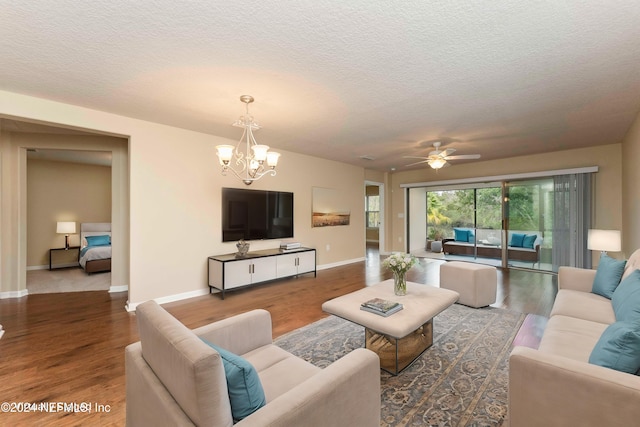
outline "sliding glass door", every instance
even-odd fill
[[[507,182],[505,186],[505,227],[507,247],[507,260],[508,266],[547,270],[551,271],[551,253],[553,241],[554,213],[553,178]]]
[[[409,189],[408,248],[412,251],[421,251],[431,256],[442,257],[448,260],[465,260],[498,266],[531,269],[556,272],[561,265],[590,267],[590,253],[586,248],[586,236],[590,223],[592,173],[586,172],[529,179],[484,183],[451,185],[444,187],[417,187]],[[430,255],[430,242],[440,241],[444,252]]]

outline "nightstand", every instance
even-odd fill
[[[81,246],[71,246],[68,248],[53,248],[49,249],[49,270],[51,270],[55,268],[65,268],[63,267],[53,267],[52,264],[52,256],[53,252],[58,251],[68,252],[69,251],[77,251],[77,257],[75,258],[79,259],[80,247]]]

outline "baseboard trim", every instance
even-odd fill
[[[123,285],[119,286],[110,286],[109,291],[107,292],[111,293],[124,292],[128,292],[128,288],[130,288],[126,285]]]
[[[338,262],[329,264],[319,265],[316,268],[316,270],[322,270],[336,267],[350,264],[358,262],[365,261],[366,257],[361,257],[363,258],[359,258],[348,260]]]
[[[205,295],[209,294],[209,289],[208,287],[205,289],[201,289],[193,291],[156,298],[152,299],[159,304],[163,304],[173,302]],[[129,312],[134,312],[137,306],[146,301],[132,303],[128,300],[125,309]]]
[[[29,290],[25,289],[24,290],[16,291],[0,292],[0,299],[21,298],[28,295],[28,291]]]

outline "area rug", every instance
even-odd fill
[[[88,275],[81,267],[69,268],[49,270],[35,270],[27,271],[26,283],[29,295],[38,294],[72,292],[97,291],[109,291],[111,284],[111,272]]]
[[[434,318],[434,343],[415,363],[395,377],[381,370],[381,426],[500,426],[507,414],[508,358],[512,347],[512,342],[525,318],[524,314],[492,307],[475,309],[455,304]],[[282,348],[320,367],[324,367],[356,348],[364,346],[364,329],[346,320],[331,316],[277,338],[275,343]]]

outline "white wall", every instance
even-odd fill
[[[215,152],[215,145],[236,142],[219,137],[7,92],[0,91],[0,116],[75,127],[128,138],[128,156],[115,156],[113,161],[114,175],[117,167],[128,167],[128,180],[113,182],[114,193],[126,196],[127,200],[114,200],[112,215],[114,231],[119,227],[126,242],[123,246],[122,263],[128,265],[129,302],[131,306],[149,299],[184,297],[206,293],[206,261],[208,256],[235,251],[234,243],[221,243],[220,195],[222,187],[244,187],[236,178],[221,176]],[[253,184],[251,188],[295,192],[295,239],[318,250],[318,264],[328,266],[364,259],[364,169],[279,150],[282,154],[277,177],[267,177]],[[6,179],[21,183],[21,159],[23,148],[2,137],[0,143],[2,186],[0,226],[0,293],[7,295],[25,290],[24,261],[16,261],[11,253],[24,253],[26,224],[22,221],[24,190],[12,190]],[[352,201],[350,226],[311,228],[312,190],[313,186],[339,189]],[[278,241],[251,242],[254,249],[278,246]],[[118,217],[123,218],[122,223],[117,225]]]

